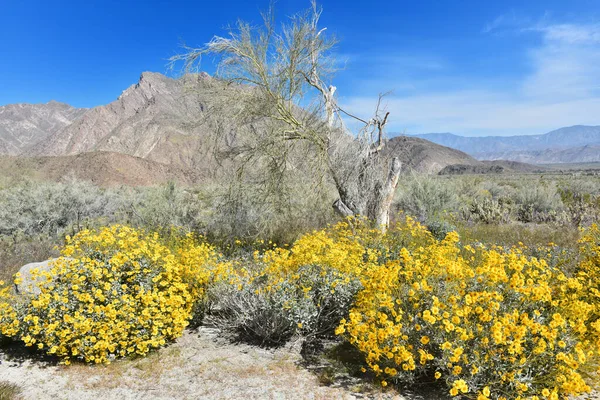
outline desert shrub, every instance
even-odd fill
[[[193,301],[187,286],[183,281],[177,259],[170,250],[160,243],[156,234],[147,234],[126,226],[114,225],[100,230],[83,230],[72,238],[67,238],[67,243],[61,252],[62,256],[54,264],[50,272],[40,272],[39,294],[32,296],[20,310],[18,337],[28,346],[33,346],[60,357],[67,363],[72,357],[95,363],[109,362],[113,358],[134,354],[145,355],[151,348],[156,348],[179,336],[188,323]]]
[[[456,227],[450,223],[446,221],[440,220],[431,220],[426,223],[426,226],[429,232],[438,240],[443,240],[448,233],[456,231]]]
[[[414,217],[421,222],[441,216],[445,211],[449,212],[458,209],[458,198],[456,189],[450,180],[443,180],[428,176],[414,175],[408,181],[401,184],[398,196],[396,200],[397,204],[397,210],[405,211],[405,213]]]
[[[210,295],[214,300],[217,313],[213,318],[217,326],[236,335],[239,339],[266,346],[276,346],[284,344],[297,332],[298,324],[290,312],[293,308],[297,313],[303,305],[298,303],[298,298],[295,294],[295,289],[288,281],[277,285],[266,285],[249,277],[245,277],[236,280],[236,285],[222,282],[211,288]]]
[[[240,339],[261,345],[274,346],[282,345],[294,335],[301,335],[309,338],[332,336],[339,322],[347,313],[360,287],[360,281],[333,269],[319,265],[303,265],[297,269],[296,273],[275,279],[260,272],[238,276],[233,283],[222,281],[210,289],[210,297],[214,298],[217,314],[214,320],[221,327],[237,335]]]
[[[121,203],[124,211],[129,211],[129,217],[132,223],[140,227],[165,234],[173,227],[184,228],[189,231],[203,231],[206,227],[208,217],[206,208],[200,194],[191,188],[184,188],[170,182],[156,187],[138,188],[127,197],[123,196]]]
[[[583,283],[587,289],[587,300],[590,302],[597,302],[600,298],[600,227],[596,224],[592,224],[584,233],[579,241],[580,249],[580,262],[578,266],[577,273],[579,278]],[[597,318],[600,318],[600,309],[596,310]]]
[[[198,326],[202,321],[205,314],[210,307],[210,300],[207,295],[208,288],[220,281],[232,275],[232,264],[231,263],[221,259],[215,248],[206,242],[203,237],[188,232],[186,235],[175,240],[173,247],[182,281],[187,285],[193,304],[192,308],[191,325]]]
[[[513,201],[516,204],[517,216],[518,221],[525,222],[548,222],[556,220],[558,212],[562,210],[562,202],[556,188],[552,185],[544,185],[539,183],[529,185],[525,185],[515,192]]]
[[[489,194],[491,198],[505,202],[509,201],[514,190],[512,187],[493,181],[485,181],[481,183],[480,187],[484,190]]]
[[[340,319],[346,315],[361,285],[359,277],[363,270],[397,250],[387,245],[379,233],[362,220],[351,219],[326,229],[307,234],[297,240],[291,248],[277,248],[263,252],[256,252],[252,261],[246,261],[246,265],[213,289],[210,296],[215,302],[215,307],[218,311],[221,326],[252,341],[272,345],[281,344],[295,334],[311,337],[332,335]],[[401,232],[395,232],[398,244],[402,242]],[[430,234],[426,233],[428,239],[433,240]]]
[[[334,219],[330,198],[326,189],[315,191],[310,182],[283,181],[284,187],[266,191],[262,181],[254,182],[250,179],[230,184],[227,177],[226,182],[195,187],[183,187],[172,182],[154,187],[133,187],[101,188],[87,182],[75,181],[52,183],[26,182],[8,187],[0,187],[0,237],[7,237],[15,242],[24,238],[45,236],[56,244],[61,244],[66,234],[73,235],[82,229],[90,229],[117,223],[159,232],[163,236],[167,236],[174,227],[193,232],[201,232],[216,244],[230,245],[237,239],[252,241],[258,239],[272,240],[281,243],[290,243],[306,232],[316,228],[321,228]],[[28,259],[23,262],[39,261],[41,259]],[[0,257],[4,248],[0,246]],[[258,176],[262,170],[253,173]]]
[[[562,201],[567,210],[571,222],[576,226],[588,225],[599,220],[600,214],[600,188],[594,181],[580,180],[572,180],[565,182],[561,182],[558,187],[558,191]]]
[[[298,179],[298,175],[279,179],[262,174],[264,167],[257,167],[253,174],[244,176],[244,181],[236,180],[229,185],[214,187],[210,197],[207,196],[207,207],[209,213],[206,231],[212,241],[228,246],[239,240],[250,242],[257,240],[269,240],[281,244],[291,243],[308,231],[321,228],[336,218],[331,205],[333,201],[327,191],[314,182],[304,182]],[[253,176],[260,174],[260,178]]]
[[[44,234],[55,236],[69,230],[73,232],[88,226],[89,223],[98,219],[115,215],[119,206],[117,199],[113,196],[113,192],[99,188],[89,183],[75,181],[66,183],[39,183],[27,182],[0,190],[0,235],[11,235],[18,232],[28,235]]]
[[[469,212],[473,219],[477,222],[489,224],[507,223],[510,219],[510,209],[503,201],[488,197],[483,197],[481,198],[477,198],[472,200],[469,206]]]
[[[585,287],[580,278],[569,278],[561,271],[544,260],[525,256],[519,248],[511,249],[459,246],[457,234],[451,233],[441,242],[432,242],[427,247],[404,248],[397,258],[364,270],[362,282],[364,289],[358,293],[355,305],[335,332],[345,337],[364,354],[368,365],[384,381],[408,383],[423,375],[446,381],[451,395],[476,396],[480,399],[495,398],[513,399],[534,396],[556,398],[589,390],[582,377],[582,371],[597,352],[596,334],[598,330],[594,318],[597,300],[589,301],[585,296]],[[425,230],[416,226],[415,231]]]

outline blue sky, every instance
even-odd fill
[[[322,25],[341,40],[336,52],[346,65],[335,80],[340,103],[352,111],[368,116],[379,92],[394,91],[385,101],[391,116],[389,130],[408,133],[447,132],[469,135],[503,135],[543,133],[559,127],[577,124],[600,125],[600,0],[458,1],[351,1],[326,0],[320,3],[324,9]],[[167,72],[167,58],[179,52],[180,42],[200,46],[239,18],[259,23],[259,11],[268,7],[268,2],[228,1],[32,1],[0,0],[0,105],[21,102],[39,103],[54,99],[81,107],[91,107],[111,102],[128,86],[135,83],[142,71]],[[281,0],[275,5],[280,18],[307,7],[309,1]]]

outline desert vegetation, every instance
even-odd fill
[[[0,188],[0,330],[2,345],[26,347],[70,368],[100,364],[95,368],[135,360],[140,368],[152,368],[138,361],[179,340],[190,329],[211,325],[227,339],[264,347],[280,347],[299,339],[306,354],[329,341],[353,356],[356,374],[387,391],[413,385],[440,387],[447,396],[479,399],[558,399],[589,392],[596,386],[600,346],[600,178],[596,176],[551,174],[430,176],[402,170],[399,159],[386,152],[385,127],[389,116],[379,99],[370,118],[350,115],[337,105],[330,79],[335,64],[327,57],[334,43],[318,25],[320,10],[315,6],[278,29],[267,14],[264,30],[240,22],[228,38],[214,38],[206,47],[189,50],[172,61],[184,60],[189,72],[203,56],[219,57],[219,76],[207,84],[219,96],[209,122],[217,127],[209,156],[217,162],[211,177],[196,187],[172,183],[151,187],[104,187],[65,178],[61,183],[5,182]],[[18,273],[22,264],[52,258],[47,267]],[[237,130],[219,120],[218,109],[227,105]],[[20,388],[0,381],[0,393],[18,397]],[[357,120],[361,128],[351,132],[344,124],[345,117]],[[336,379],[333,373],[319,377],[324,384]]]
[[[167,346],[189,325],[208,324],[218,327],[229,337],[262,346],[279,346],[301,336],[308,344],[326,340],[346,341],[358,348],[366,379],[393,386],[428,381],[447,386],[449,395],[474,395],[480,398],[561,397],[586,391],[594,384],[593,372],[597,358],[595,274],[598,267],[598,183],[595,177],[568,178],[538,175],[433,177],[408,174],[402,177],[403,190],[393,203],[394,221],[385,233],[361,218],[341,219],[333,213],[323,213],[322,221],[287,229],[284,235],[259,227],[265,221],[286,224],[267,211],[261,216],[250,197],[235,219],[221,213],[199,188],[183,188],[171,183],[162,187],[105,189],[83,182],[11,185],[1,189],[2,211],[3,274],[7,283],[20,266],[35,257],[59,256],[48,271],[34,271],[32,295],[15,295],[11,285],[5,285],[2,294],[2,335],[60,358],[64,362],[110,363],[122,357],[141,356],[158,347]],[[474,203],[485,209],[486,202],[503,208],[502,218],[485,219]],[[523,218],[522,209],[534,210],[535,218]],[[54,199],[40,204],[39,198]],[[241,214],[249,219],[240,224]]]

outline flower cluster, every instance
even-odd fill
[[[10,286],[6,285],[3,281],[0,281],[0,334],[10,337],[17,334],[19,327],[19,320],[14,306],[15,302],[14,296],[12,295]]]
[[[384,380],[407,382],[423,375],[445,380],[452,396],[468,394],[482,400],[493,398],[557,398],[590,390],[582,377],[581,370],[597,352],[597,334],[600,323],[595,323],[596,303],[586,296],[586,286],[580,277],[569,277],[546,260],[528,256],[519,247],[510,249],[460,246],[457,233],[449,233],[443,241],[431,241],[424,246],[401,249],[396,257],[386,257],[381,264],[364,268],[362,278],[363,290],[359,292],[354,306],[336,331],[363,352],[369,367]],[[581,276],[588,276],[599,265],[595,257],[588,257]],[[417,237],[422,237],[424,228],[413,224],[413,230]],[[597,254],[599,241],[594,241]]]
[[[226,326],[264,344],[280,344],[298,332],[306,336],[334,334],[342,336],[363,353],[368,367],[378,375],[384,386],[389,382],[406,383],[423,376],[445,382],[451,395],[485,399],[559,399],[589,391],[583,376],[600,354],[600,229],[594,224],[582,236],[578,262],[566,262],[572,255],[550,248],[464,246],[453,231],[439,241],[424,227],[407,217],[383,233],[357,218],[303,236],[290,248],[275,248],[236,260],[223,260],[214,248],[191,234],[174,241],[169,249],[156,235],[117,225],[94,231],[84,230],[68,241],[49,272],[31,271],[39,291],[15,306],[8,287],[0,287],[0,334],[20,338],[25,344],[62,357],[67,364],[72,357],[97,363],[132,354],[143,355],[180,335],[194,313],[202,314],[209,299],[216,302]]]
[[[193,301],[188,285],[182,278],[183,268],[174,254],[160,242],[157,234],[147,234],[125,226],[115,225],[95,231],[84,230],[72,238],[68,238],[61,257],[54,262],[50,271],[38,272],[37,280],[40,292],[29,299],[20,316],[19,337],[28,346],[33,346],[60,357],[68,364],[71,358],[79,358],[88,362],[105,363],[116,357],[134,354],[145,355],[151,348],[156,348],[179,336],[187,325]],[[193,287],[192,292],[199,290]]]

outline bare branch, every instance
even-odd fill
[[[385,201],[390,185],[389,173],[396,176],[399,171],[394,161],[390,166],[381,155],[385,142],[385,129],[391,113],[384,111],[382,101],[386,95],[380,93],[372,119],[361,118],[339,107],[336,97],[337,89],[331,82],[336,64],[330,53],[337,41],[324,28],[318,27],[323,10],[312,0],[310,10],[293,16],[278,29],[272,8],[263,15],[264,26],[259,29],[241,21],[224,36],[215,36],[202,48],[184,48],[186,52],[171,59],[172,64],[183,61],[186,71],[198,68],[203,58],[210,55],[218,60],[217,78],[230,84],[234,82],[238,105],[225,105],[235,109],[233,116],[243,123],[261,121],[251,129],[253,141],[250,150],[258,154],[275,170],[285,171],[291,145],[305,145],[314,152],[314,158],[324,165],[339,196],[333,207],[343,215],[368,214],[374,220],[380,220],[381,207],[389,207]],[[348,131],[343,124],[342,114],[359,122],[364,126],[356,132]]]

